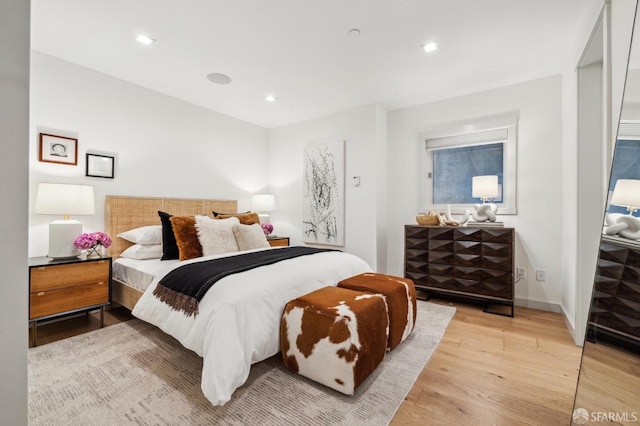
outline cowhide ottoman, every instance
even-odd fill
[[[416,292],[414,284],[412,280],[389,275],[374,273],[364,273],[346,279],[338,283],[338,287],[346,288],[358,291],[383,294],[386,298],[389,318],[389,326],[388,349],[392,350],[409,336],[414,327],[416,319]]]
[[[379,364],[385,356],[388,330],[388,319],[386,305],[383,296],[334,287],[325,287],[288,302],[282,316],[280,337],[282,354],[285,365],[291,370],[343,393],[353,395],[354,391]]]

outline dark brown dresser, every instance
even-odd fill
[[[619,344],[628,347],[640,348],[640,246],[637,242],[606,235],[602,237],[595,279],[588,325],[587,339],[595,341],[596,333],[600,338],[604,334],[613,339]]]
[[[405,277],[413,280],[417,289],[429,293],[447,294],[468,297],[482,301],[486,312],[494,313],[513,317],[514,309],[514,240],[515,232],[513,228],[485,227],[453,227],[405,225]]]

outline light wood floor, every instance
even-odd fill
[[[629,352],[600,340],[597,344],[586,342],[583,360],[581,366],[580,387],[576,400],[576,407],[584,408],[591,412],[614,413],[628,416],[626,421],[620,419],[612,424],[627,425],[638,425],[638,409],[640,405],[640,358],[637,353]],[[608,396],[603,399],[603,394]]]
[[[434,303],[453,304],[457,311],[440,344],[421,374],[393,420],[393,425],[569,425],[580,362],[581,349],[574,344],[560,315],[526,308],[516,308],[515,319],[486,313],[478,306],[432,299]],[[38,345],[90,331],[98,328],[98,315],[94,313],[65,321],[40,326],[38,330]],[[119,308],[105,313],[105,326],[133,318],[125,308]]]
[[[559,314],[517,307],[513,318],[484,313],[480,307],[455,302],[457,311],[440,343],[393,420],[393,425],[570,425],[581,354],[581,349],[574,344]],[[430,300],[437,303],[450,304],[444,301]]]

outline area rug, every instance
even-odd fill
[[[42,346],[29,349],[29,425],[36,425],[222,425],[385,425],[389,423],[438,344],[455,312],[455,308],[419,301],[416,327],[408,339],[391,352],[387,353],[383,362],[358,388],[354,396],[346,396],[288,371],[283,365],[280,354],[254,365],[248,380],[224,406],[212,406],[200,390],[201,358],[155,327],[136,319]]]

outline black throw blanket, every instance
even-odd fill
[[[181,266],[171,271],[160,280],[153,293],[158,299],[169,305],[175,310],[183,311],[187,316],[198,315],[198,304],[212,285],[221,279],[229,275],[238,273],[262,266],[273,264],[288,259],[317,253],[338,250],[328,249],[319,249],[307,247],[297,246],[256,252],[246,253],[223,258],[193,263]]]

